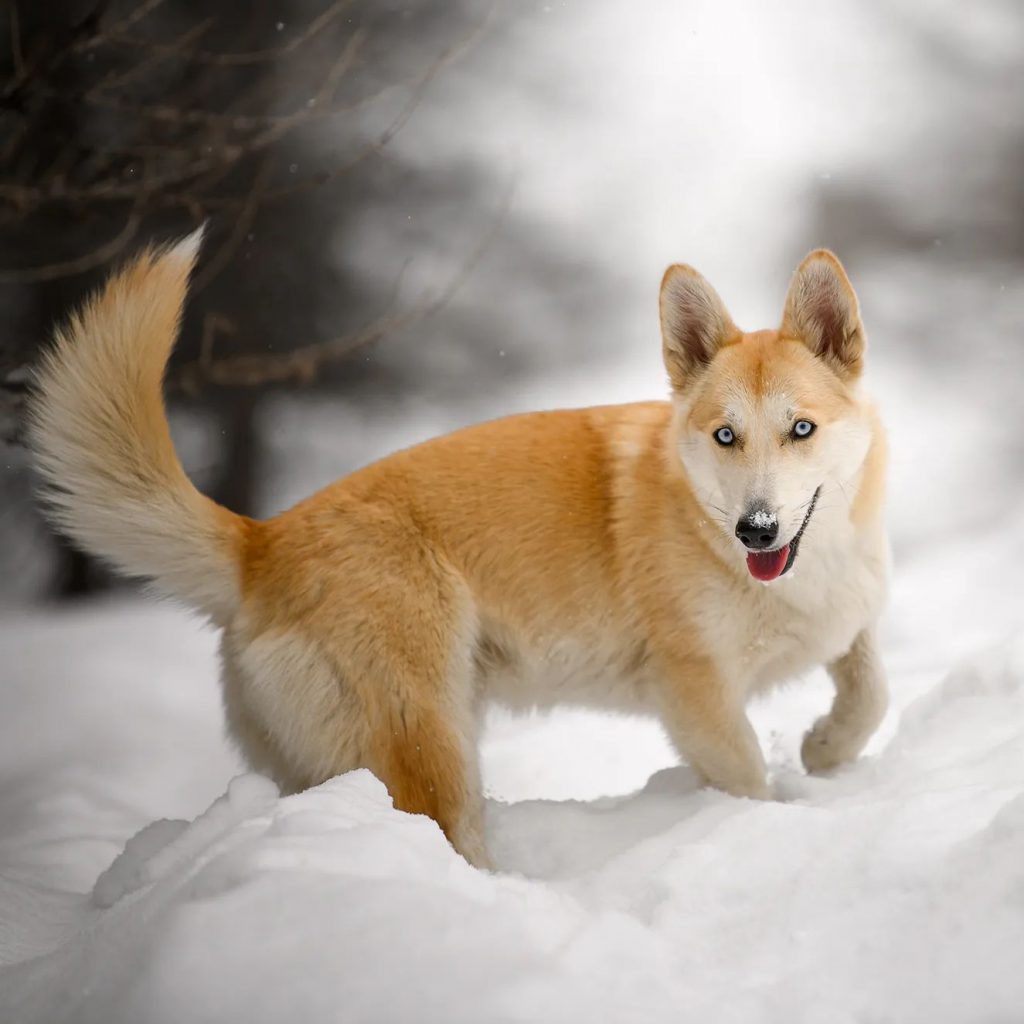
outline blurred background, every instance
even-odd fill
[[[203,489],[238,511],[265,516],[385,452],[468,422],[530,408],[662,397],[656,287],[668,262],[692,262],[711,280],[745,328],[777,323],[789,275],[805,251],[824,244],[840,254],[859,292],[872,346],[870,376],[893,432],[893,525],[897,564],[950,558],[976,560],[979,575],[1007,566],[1007,535],[1023,524],[1024,415],[1021,410],[1024,231],[1024,7],[1012,0],[962,4],[900,0],[749,2],[382,0],[258,0],[241,6],[184,0],[6,0],[0,25],[0,608],[77,601],[121,585],[51,535],[36,512],[21,419],[32,365],[54,326],[109,270],[143,245],[208,225],[187,322],[166,383],[174,430],[186,468]]]

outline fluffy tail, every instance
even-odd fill
[[[116,275],[71,318],[44,359],[37,376],[38,394],[30,411],[29,431],[54,522],[84,549],[107,560],[126,574],[152,578],[160,587],[220,622],[229,617],[238,604],[241,557],[249,521],[232,513],[200,494],[186,477],[171,441],[162,395],[162,379],[178,330],[189,277],[200,245],[200,231],[168,248],[148,251]]]

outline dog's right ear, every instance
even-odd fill
[[[683,264],[669,266],[662,279],[660,294],[660,313],[664,363],[674,390],[683,391],[696,374],[710,362],[722,344],[736,336],[739,332],[718,295],[708,282],[693,268]]]
[[[780,333],[784,336],[801,340],[819,357],[828,363],[842,379],[855,380],[862,371],[866,345],[865,333],[860,315],[857,297],[842,265],[836,256],[828,250],[820,249],[812,252],[803,260],[793,277],[787,297]]]

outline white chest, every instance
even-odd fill
[[[888,558],[884,537],[879,537],[875,543],[865,546],[803,548],[791,573],[767,585],[738,576],[716,580],[710,587],[700,618],[700,630],[724,677],[748,694],[792,678],[815,666],[828,663],[845,653],[858,633],[877,618],[885,599]]]

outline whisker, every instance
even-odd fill
[[[843,485],[842,481],[837,480],[836,482],[839,488],[842,493],[848,507],[852,506],[852,500],[848,494],[845,487]]]

